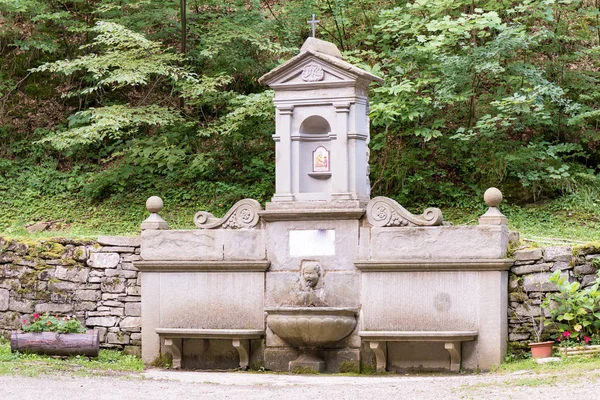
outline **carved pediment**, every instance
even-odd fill
[[[358,80],[375,81],[382,81],[381,78],[375,76],[337,57],[309,50],[307,50],[286,62],[260,78],[259,82],[266,84],[274,88],[296,85],[313,85],[337,83],[351,83]]]
[[[275,87],[291,85],[313,85],[337,83],[352,83],[356,81],[356,77],[349,73],[326,63],[314,57],[308,57],[302,62],[297,64],[282,72],[270,84],[271,87]]]

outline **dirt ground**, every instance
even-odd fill
[[[323,399],[327,400],[348,399],[503,399],[559,399],[570,398],[593,399],[600,398],[600,371],[592,371],[580,376],[565,378],[558,375],[545,375],[522,372],[510,374],[416,375],[362,376],[316,375],[295,375],[225,372],[203,372],[150,370],[143,373],[109,377],[79,376],[71,374],[60,375],[43,375],[38,377],[0,376],[0,400],[34,399],[51,400],[56,399],[73,400],[128,399],[159,400],[172,399],[184,400],[191,399],[214,400],[229,399],[279,399],[292,400]]]

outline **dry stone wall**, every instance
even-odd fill
[[[558,247],[536,248],[519,250],[514,253],[515,262],[510,272],[509,285],[509,352],[516,354],[528,349],[528,343],[537,341],[533,328],[532,317],[538,320],[541,315],[549,316],[548,312],[540,307],[542,300],[547,293],[557,291],[556,285],[549,282],[549,277],[557,270],[572,282],[579,281],[582,287],[587,287],[593,284],[600,268],[600,243],[593,243],[585,246],[571,247],[564,246]],[[546,326],[542,333],[541,340],[553,340],[556,336],[556,331],[550,326]]]
[[[122,349],[132,354],[140,354],[141,338],[141,276],[132,263],[139,259],[139,237],[101,237],[95,242],[59,238],[37,241],[8,240],[0,237],[0,334],[8,335],[10,331],[20,329],[23,320],[30,321],[34,313],[49,313],[61,316],[74,315],[89,328],[99,330],[101,347]]]

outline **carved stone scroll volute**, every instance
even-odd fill
[[[201,211],[196,213],[194,217],[194,222],[197,227],[204,229],[212,229],[216,228],[231,229],[247,229],[255,227],[259,223],[260,219],[258,212],[262,210],[260,203],[252,199],[244,199],[237,202],[226,214],[223,218],[217,218],[209,212]]]
[[[410,213],[394,200],[386,197],[375,197],[367,204],[367,219],[372,226],[381,227],[420,226],[435,226],[443,224],[443,218],[441,210],[437,208],[427,208],[422,215],[415,215]]]

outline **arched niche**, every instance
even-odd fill
[[[330,125],[326,119],[321,116],[317,115],[313,115],[306,118],[302,123],[298,132],[302,135],[325,135],[330,133],[331,129]]]
[[[299,148],[299,193],[323,193],[327,194],[331,193],[331,183],[329,179],[332,175],[330,165],[332,144],[331,131],[331,127],[327,119],[319,115],[312,115],[305,118],[300,125],[298,134]]]

